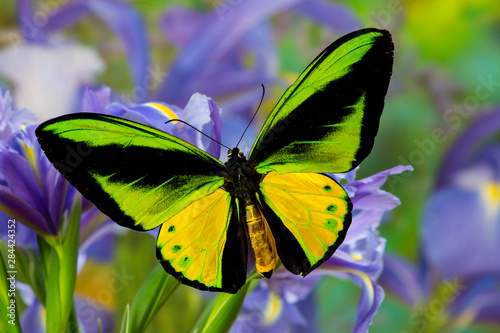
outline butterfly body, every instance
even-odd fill
[[[276,246],[274,238],[265,218],[260,209],[254,204],[247,204],[245,207],[245,219],[248,238],[250,239],[250,243],[254,253],[256,270],[262,275],[267,278],[270,278],[277,262],[278,256],[276,250]]]
[[[184,284],[203,290],[236,293],[245,284],[247,272],[248,242],[253,250],[257,272],[270,278],[278,259],[288,271],[304,277],[330,258],[345,238],[352,219],[352,203],[344,190],[328,173],[340,173],[352,170],[368,155],[374,144],[392,71],[393,45],[389,32],[377,29],[365,29],[350,33],[334,42],[318,55],[284,94],[269,115],[246,160],[236,147],[225,164],[198,148],[174,136],[154,128],[128,120],[103,114],[83,113],[66,115],[43,122],[36,130],[39,143],[50,161],[82,195],[118,224],[141,231],[160,227],[156,245],[158,259],[166,271]]]
[[[233,148],[228,153],[228,161],[225,163],[227,172],[224,173],[225,179],[224,189],[229,192],[238,200],[240,208],[240,223],[244,225],[247,237],[250,243],[255,259],[256,270],[265,277],[270,278],[275,267],[278,257],[274,238],[257,201],[256,194],[259,190],[259,186],[262,175],[256,172],[252,167],[241,151],[237,148]]]

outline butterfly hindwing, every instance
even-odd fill
[[[363,29],[349,34],[337,40],[327,48],[311,63],[282,97],[268,117],[249,155],[249,161],[255,167],[257,172],[264,174],[270,171],[281,173],[296,172],[322,173],[333,172],[346,172],[357,166],[369,153],[373,145],[392,71],[393,55],[393,45],[389,31],[374,29]]]
[[[300,173],[278,174],[270,171],[263,179],[260,185],[260,202],[276,242],[278,254],[284,266],[293,273],[305,276],[331,256],[344,239],[351,220],[352,205],[350,199],[340,185],[330,177],[322,174],[306,173]]]
[[[221,291],[235,293],[245,284],[246,274],[247,251],[245,233],[243,226],[238,219],[238,211],[237,206],[228,192],[219,189],[211,194],[195,201],[186,208],[163,224],[158,235],[157,246],[157,256],[166,271],[179,279],[183,283],[202,290]]]
[[[40,125],[36,131],[39,142],[47,157],[62,174],[81,192],[84,197],[91,201],[104,213],[121,225],[138,230],[148,230],[156,227],[182,210],[192,202],[217,190],[225,180],[215,174],[225,168],[222,163],[199,149],[175,137],[161,131],[127,120],[102,114],[80,113],[62,116],[48,121]]]

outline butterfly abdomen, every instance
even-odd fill
[[[277,260],[277,255],[275,241],[266,220],[260,210],[253,204],[247,204],[245,208],[246,212],[246,224],[251,246],[254,252],[256,270],[262,275],[269,279],[275,267]]]

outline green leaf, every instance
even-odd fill
[[[122,320],[120,333],[128,333],[130,332],[129,327],[130,311],[130,307],[128,303],[125,308],[124,314]]]
[[[65,327],[73,307],[74,290],[75,288],[77,273],[77,264],[79,240],[81,213],[81,199],[78,195],[74,203],[65,232],[63,240],[60,267],[60,292],[62,312],[63,327]],[[73,325],[78,325],[76,321]]]
[[[255,286],[258,280],[253,277],[256,277],[255,272],[247,278],[247,282],[240,291],[235,294],[220,293],[214,301],[212,306],[207,308],[201,316],[193,328],[192,332],[228,332],[233,323],[236,319],[240,311],[247,292]]]
[[[161,265],[156,265],[142,284],[133,301],[129,309],[127,306],[122,323],[121,332],[144,332],[150,322],[164,303],[178,286],[179,282],[175,278],[164,271]],[[125,321],[125,316],[128,316],[127,322],[127,326],[122,326]]]
[[[17,265],[16,267],[19,274],[18,281],[20,281],[29,284],[33,290],[37,298],[44,307],[45,305],[45,286],[43,276],[43,271],[42,264],[40,258],[38,254],[35,250],[27,248],[16,248],[16,261]]]
[[[48,268],[45,279],[47,292],[46,295],[46,318],[47,322],[46,326],[47,332],[63,332],[64,330],[60,297],[60,285],[59,280],[60,262],[58,254],[54,248],[44,249],[42,257]]]
[[[42,264],[47,294],[46,292],[47,328],[47,332],[64,332],[68,323],[73,306],[74,291],[76,280],[76,271],[78,251],[81,210],[81,201],[79,197],[73,205],[70,216],[67,222],[66,228],[62,242],[51,242],[52,246],[44,239],[38,237]],[[77,329],[78,325],[75,315],[71,323],[72,328]]]
[[[37,236],[37,241],[39,250],[42,269],[43,276],[43,280],[47,283],[50,270],[50,260],[52,251],[52,247],[50,246],[48,242],[46,242],[44,238],[38,235]]]

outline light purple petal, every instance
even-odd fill
[[[442,278],[447,279],[457,277],[466,277],[479,274],[500,274],[500,260],[497,259],[500,252],[500,214],[496,213],[488,214],[488,205],[483,196],[481,189],[466,189],[456,186],[449,186],[438,191],[430,198],[423,218],[422,231],[422,243],[423,253],[430,263],[439,271]]]
[[[342,4],[329,2],[321,0],[308,0],[310,1],[300,3],[293,8],[296,12],[310,17],[313,21],[326,26],[335,31],[346,34],[360,27],[360,22],[346,6]]]
[[[285,0],[271,1],[257,0],[239,2],[226,11],[228,3],[219,3],[215,10],[217,15],[211,15],[210,20],[206,22],[206,29],[200,32],[196,39],[187,45],[172,66],[168,78],[158,91],[160,99],[167,100],[180,105],[194,92],[193,85],[198,75],[208,64],[222,56],[248,31],[258,23],[275,13],[297,4],[300,0]]]
[[[34,299],[32,304],[28,305],[28,308],[23,311],[21,318],[21,327],[24,332],[37,333],[44,333],[46,332],[44,328],[45,326],[44,322],[46,318],[43,318],[43,309],[41,305],[38,300]]]
[[[411,306],[414,306],[423,300],[424,296],[420,284],[417,271],[410,263],[403,259],[394,255],[386,254],[384,257],[384,268],[379,280],[379,284],[389,292],[393,293],[407,304]]]
[[[77,313],[79,324],[83,329],[84,332],[89,333],[98,333],[98,327],[97,323],[99,318],[101,320],[102,330],[101,332],[113,332],[115,325],[115,319],[113,313],[106,309],[104,307],[82,297],[77,297],[75,300],[75,306]]]
[[[41,212],[17,198],[13,197],[10,193],[9,189],[3,186],[0,186],[0,209],[11,218],[14,218],[24,224],[38,233],[42,235],[46,234],[53,235],[57,233],[49,218]]]
[[[179,118],[187,122],[199,130],[203,130],[204,126],[211,123],[210,109],[209,102],[210,98],[204,95],[199,93],[194,93],[191,97],[186,105],[182,111],[179,115]],[[202,141],[202,135],[197,132],[193,132],[190,128],[186,128],[183,132],[185,132],[184,135],[188,134],[189,139],[185,141],[192,142],[194,140],[195,146],[205,151],[205,147]],[[180,136],[181,132],[173,132],[180,138],[184,139],[184,137]],[[191,139],[195,137],[195,140]]]
[[[149,49],[146,37],[146,34],[142,20],[136,11],[129,5],[122,2],[107,0],[108,1],[96,0],[84,0],[88,4],[94,13],[107,23],[114,32],[121,40],[126,51],[131,68],[132,76],[136,88],[143,87],[147,92],[150,73],[148,73],[149,63]],[[142,96],[138,96],[140,101],[146,98],[146,95]]]
[[[307,328],[309,333],[315,331],[315,327],[314,297],[309,287],[307,292],[303,294],[300,292],[296,295],[292,295],[301,280],[283,269],[284,279],[280,276],[273,275],[272,280],[261,281],[246,297],[241,311],[235,323],[229,332],[280,332],[285,331],[300,332]],[[272,301],[271,297],[278,297],[274,301],[280,304],[269,307]],[[316,285],[319,277],[314,278]],[[288,289],[291,285],[293,290]]]
[[[282,267],[273,273],[273,278],[267,282],[272,290],[283,298],[287,303],[296,303],[306,298],[314,289],[317,285],[322,275],[317,275],[311,274],[305,279],[299,276],[292,274]]]
[[[347,183],[351,183],[355,181],[356,176],[358,169],[359,171],[359,166],[354,169],[350,171],[345,173],[331,174],[331,176],[339,182],[344,179]]]
[[[488,294],[483,295],[477,302],[479,306],[479,310],[476,316],[475,322],[497,323],[497,326],[500,322],[500,291],[495,291]]]
[[[414,167],[410,166],[403,166],[399,165],[390,169],[385,170],[373,175],[360,180],[358,180],[348,184],[349,186],[353,186],[357,188],[355,198],[355,200],[360,200],[364,197],[371,194],[375,191],[381,188],[381,187],[387,180],[388,176],[393,175],[399,174],[405,171],[412,171]]]
[[[365,238],[367,234],[373,232],[379,225],[385,212],[377,210],[363,210],[353,215],[351,226],[349,228],[345,239],[344,244],[352,243]]]
[[[222,132],[222,121],[219,109],[213,99],[208,98],[208,104],[210,111],[210,116],[212,128],[211,129],[211,137],[216,141],[221,142]],[[211,139],[207,152],[215,158],[219,158],[221,150],[221,145]]]
[[[305,327],[308,323],[306,319],[303,315],[298,308],[296,303],[291,304],[291,303],[284,302],[283,306],[284,304],[283,314],[286,318],[289,323],[295,326],[301,327]],[[313,330],[309,330],[309,332],[314,332]]]
[[[81,19],[91,13],[91,9],[85,1],[80,1],[71,1],[63,5],[56,4],[54,7],[53,12],[51,12],[50,18],[47,23],[44,27],[47,31],[56,32],[56,31],[69,28]]]
[[[101,261],[107,261],[111,260],[115,249],[116,237],[126,231],[108,218],[97,209],[94,209],[82,215],[82,227],[81,225],[82,234],[80,240],[79,252],[91,258]]]
[[[182,49],[194,38],[196,37],[197,33],[206,27],[206,21],[210,15],[209,13],[200,12],[182,7],[170,7],[162,16],[160,19],[160,26],[166,39]]]
[[[131,104],[127,105],[119,103],[110,103],[106,108],[107,112],[113,115],[135,121],[167,132],[168,127],[164,123],[170,120],[170,118],[166,113],[157,109],[146,104]],[[167,108],[176,110],[175,108],[169,105],[165,105]]]
[[[361,296],[358,305],[356,320],[353,332],[367,332],[372,319],[376,312],[384,297],[384,290],[377,284],[377,280],[382,271],[383,264],[382,259],[385,247],[385,240],[376,236],[374,232],[367,232],[365,238],[359,239],[355,242],[349,243],[344,242],[332,257],[325,262],[315,271],[312,274],[330,275],[352,280],[362,288]]]
[[[36,234],[33,229],[29,228],[22,223],[16,219],[16,225],[15,229],[16,231],[15,235],[16,245],[25,248],[36,248],[38,247],[37,243]],[[0,221],[7,221],[15,218],[1,211],[2,204],[0,204]],[[4,227],[5,228],[0,228],[0,239],[3,239],[7,244],[8,236],[8,229]],[[1,186],[0,188],[0,200],[4,201],[1,192]]]
[[[242,95],[248,97],[250,92],[258,91],[256,95],[251,93],[252,99],[240,99],[238,103],[247,102],[241,107],[252,108],[246,113],[251,114],[261,95],[260,84],[274,83],[277,71],[277,51],[270,25],[266,22],[261,22],[242,36],[240,40],[236,41],[234,46],[222,55],[205,66],[202,71],[198,73],[190,89],[216,98],[223,96],[224,100],[238,98]],[[180,12],[192,19],[173,20],[185,26],[186,30],[191,31],[194,26],[202,30],[198,33],[192,32],[195,37],[204,33],[206,22],[210,20],[210,15],[215,17],[216,13],[207,14],[193,13],[188,15],[189,11],[174,9],[174,13]],[[253,65],[250,69],[245,64],[249,53],[253,60]],[[234,113],[243,111],[232,106],[230,110]],[[182,100],[174,100],[179,104],[184,104]],[[170,12],[165,15],[171,17]],[[195,22],[191,20],[200,20]],[[187,44],[185,41],[182,45]]]
[[[412,166],[398,166],[393,168],[380,172],[372,176],[353,182],[347,183],[344,187],[348,193],[352,195],[351,200],[353,204],[353,220],[347,234],[345,242],[352,242],[365,237],[368,230],[378,227],[385,213],[400,204],[399,199],[390,193],[379,189],[386,181],[388,176],[400,173],[407,170],[412,170]]]
[[[320,267],[322,274],[327,274],[350,279],[362,287],[362,289],[357,312],[356,321],[352,332],[367,332],[372,320],[384,298],[384,291],[377,283],[375,278],[377,270],[376,267],[363,265],[350,260],[345,260],[335,255],[331,258]]]
[[[148,92],[151,87],[149,86],[151,75],[149,65],[149,48],[146,36],[146,32],[141,18],[134,8],[128,4],[123,2],[111,0],[77,0],[58,8],[51,16],[47,28],[54,30],[68,27],[72,24],[76,23],[79,19],[92,12],[103,20],[113,31],[121,41],[128,58],[135,89],[141,92],[134,94],[140,101],[146,98]]]
[[[237,96],[260,88],[261,84],[267,85],[277,83],[277,51],[271,28],[267,22],[262,22],[246,33],[234,47],[226,53],[206,66],[202,72],[200,72],[190,89],[201,92],[214,98],[230,96]],[[254,62],[251,68],[245,65],[246,55],[250,54]],[[255,105],[259,100],[260,95],[257,95],[255,100],[253,100],[251,106],[255,107]]]
[[[296,325],[292,328],[294,333],[305,333],[316,332],[318,331],[317,316],[317,309],[315,293],[310,293],[306,298],[297,304],[297,309],[299,313],[303,316],[305,324],[303,325]]]
[[[111,91],[109,87],[103,87],[95,91],[88,89],[85,90],[79,112],[107,113],[105,107],[106,105],[110,104]]]
[[[1,151],[0,154],[0,165],[2,165],[2,173],[9,187],[10,194],[11,196],[23,201],[28,205],[46,215],[47,213],[45,204],[40,195],[40,190],[37,186],[37,180],[29,163],[26,159],[16,153]],[[49,218],[48,214],[47,219]]]
[[[27,110],[25,109],[17,109],[14,107],[12,99],[9,90],[2,94],[2,90],[0,88],[0,142],[4,142],[8,146],[8,142],[13,134],[21,129],[21,126],[26,125],[32,123],[36,120],[36,116]]]
[[[376,190],[369,194],[365,193],[361,193],[360,188],[357,188],[353,200],[353,210],[372,210],[387,211],[392,209],[400,205],[400,201],[397,197],[390,193],[382,190]],[[359,193],[359,196],[355,195]]]
[[[447,299],[450,304],[448,308],[450,315],[456,318],[466,313],[478,313],[483,306],[482,300],[486,296],[499,291],[498,288],[500,280],[497,277],[484,275],[479,275],[472,279],[460,279],[456,278],[440,281],[438,288],[442,290],[442,297]]]
[[[46,33],[43,28],[42,22],[38,23],[34,22],[35,15],[35,11],[31,0],[18,0],[17,3],[18,24],[22,35],[25,41],[29,43],[45,43],[47,39]]]
[[[448,151],[443,160],[436,183],[436,188],[443,187],[451,182],[457,171],[467,166],[473,156],[474,151],[487,138],[499,132],[500,128],[500,109],[495,109],[490,112],[481,114],[477,118],[473,124],[468,127],[466,131],[462,134]]]
[[[46,206],[48,207],[51,218],[55,225],[58,230],[59,228],[59,222],[61,219],[64,210],[69,187],[71,186],[65,178],[54,168],[50,168],[49,172],[46,176],[44,189]],[[67,202],[73,202],[74,197],[73,197]]]

